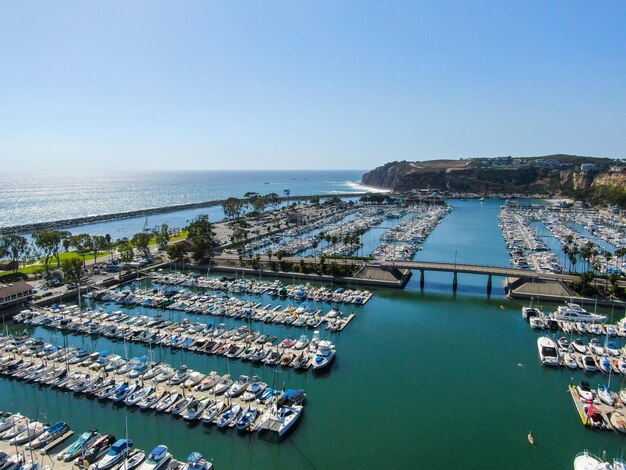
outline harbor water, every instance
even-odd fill
[[[167,444],[176,457],[182,458],[195,449],[214,459],[216,469],[325,469],[404,468],[539,469],[570,468],[575,454],[585,449],[618,457],[625,442],[622,436],[608,432],[591,431],[583,427],[566,390],[570,380],[588,380],[595,387],[603,376],[587,376],[582,372],[542,367],[537,356],[536,335],[520,316],[521,303],[505,299],[501,279],[495,278],[492,296],[487,297],[485,276],[459,275],[459,291],[452,291],[452,273],[426,273],[425,289],[420,289],[420,275],[416,272],[405,290],[375,289],[373,298],[363,307],[340,307],[345,311],[355,311],[356,317],[341,334],[332,336],[338,352],[332,368],[325,374],[268,368],[252,368],[246,363],[166,349],[148,350],[144,345],[128,344],[128,355],[154,354],[154,359],[207,372],[260,375],[268,384],[306,389],[308,397],[302,421],[281,443],[275,436],[220,431],[214,426],[190,425],[169,416],[137,411],[11,380],[0,379],[0,409],[17,411],[51,421],[68,420],[78,432],[93,427],[122,436],[127,416],[129,433],[136,446],[149,450],[159,443]],[[433,231],[415,258],[423,260],[508,266],[508,254],[497,222],[500,200],[484,201],[452,201],[453,209]],[[36,328],[33,335],[86,347],[124,354],[124,344]],[[281,338],[303,334],[300,329],[264,325],[265,331]],[[537,444],[531,447],[525,437],[532,429]],[[165,311],[164,317],[185,318],[187,314]],[[144,313],[144,308],[126,308],[129,313]],[[214,317],[193,317],[198,321],[214,322]],[[619,379],[611,387],[617,390]]]

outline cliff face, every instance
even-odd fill
[[[610,175],[603,170],[585,172],[572,169],[565,170],[540,164],[494,165],[491,161],[483,160],[479,162],[473,160],[443,161],[432,162],[396,162],[388,163],[363,175],[362,184],[398,191],[408,191],[414,189],[433,189],[456,192],[470,192],[479,193],[486,192],[507,193],[569,195],[577,191],[585,190],[599,184],[616,185],[624,184],[624,175]]]

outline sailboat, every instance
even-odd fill
[[[143,228],[143,231],[147,231],[146,232],[150,231],[150,228],[148,222],[148,217],[146,216]]]

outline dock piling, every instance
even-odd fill
[[[458,284],[457,275],[457,271],[454,271],[453,280],[453,292],[456,292],[457,290]]]
[[[488,276],[487,287],[487,294],[490,295],[491,295],[492,289],[492,275],[490,275]]]
[[[422,268],[422,270],[420,270],[420,288],[423,289],[424,289],[425,283],[425,272]]]

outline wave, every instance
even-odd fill
[[[387,193],[391,192],[391,190],[364,185],[358,182],[352,181],[347,181],[342,184],[352,189],[356,192],[361,192],[382,193]]]

